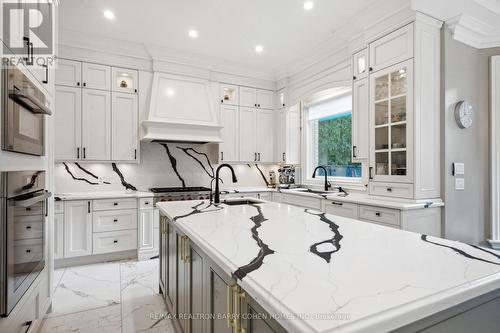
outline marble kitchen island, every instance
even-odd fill
[[[187,312],[191,315],[229,313],[238,319],[223,325],[214,319],[182,319],[175,323],[185,331],[219,333],[237,331],[243,328],[248,332],[385,332],[393,330],[408,332],[419,330],[426,332],[442,332],[459,327],[467,330],[465,325],[474,325],[478,332],[488,332],[499,326],[500,300],[500,253],[461,243],[385,227],[288,205],[268,202],[215,206],[207,201],[157,203],[161,213],[160,270],[160,286],[170,311],[179,314]],[[244,318],[244,314],[263,311],[273,318],[264,323]],[[227,284],[221,289],[217,279]]]

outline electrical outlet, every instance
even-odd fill
[[[463,178],[456,178],[455,181],[455,190],[465,190],[465,179]]]

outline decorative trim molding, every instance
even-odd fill
[[[490,139],[491,167],[491,239],[488,241],[493,248],[500,249],[500,56],[493,56],[490,61],[491,75],[491,102],[490,111],[491,137]]]
[[[498,47],[500,46],[500,30],[490,25],[467,14],[462,14],[445,22],[452,32],[452,35],[455,40],[479,49]]]

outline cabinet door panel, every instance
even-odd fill
[[[212,316],[208,325],[208,333],[233,333],[232,327],[228,327],[227,320],[223,315],[227,314],[228,308],[227,299],[228,287],[231,283],[230,279],[217,272],[215,267],[209,266],[208,287],[208,292],[207,294],[209,299],[208,304],[208,311]]]
[[[166,230],[168,237],[168,275],[167,273],[168,281],[166,289],[167,291],[167,300],[170,304],[174,312],[177,312],[177,295],[178,285],[177,278],[178,274],[177,273],[178,263],[180,263],[179,256],[177,252],[178,247],[177,244],[177,235],[171,223],[168,221],[168,229]]]
[[[370,75],[370,159],[371,177],[373,181],[390,182],[413,183],[413,63],[412,59],[399,64],[392,66]]]
[[[138,106],[137,95],[133,94],[120,93],[114,92],[112,99],[112,154],[112,159],[122,161],[133,161],[137,159],[138,137]]]
[[[153,235],[154,229],[154,209],[139,209],[139,239],[138,250],[150,250],[154,248],[154,233]]]
[[[286,114],[286,143],[285,158],[287,164],[300,164],[300,153],[301,131],[301,127],[300,108],[300,104],[297,104],[289,109]]]
[[[64,214],[54,214],[54,259],[59,259],[64,257]]]
[[[240,108],[240,138],[239,142],[240,148],[240,161],[245,162],[257,162],[256,153],[256,110],[252,108]]]
[[[92,89],[96,89],[110,91],[111,89],[111,67],[104,65],[89,63],[83,63],[82,70],[82,79],[84,88]]]
[[[370,65],[372,71],[374,72],[393,65],[411,58],[413,57],[414,49],[413,39],[414,33],[414,24],[410,24],[371,43],[369,47]]]
[[[239,161],[239,112],[237,106],[222,105],[221,108],[221,125],[223,128],[221,131],[223,141],[220,145],[220,161]]]
[[[57,61],[56,80],[56,85],[60,85],[72,87],[80,87],[82,79],[81,74],[82,76],[82,63],[78,61],[68,60],[64,59],[60,59]]]
[[[82,139],[83,159],[88,160],[111,160],[111,107],[110,92],[87,89],[83,89],[82,124]]]
[[[352,124],[352,161],[354,162],[367,160],[369,152],[369,101],[368,78],[353,82],[353,101]]]
[[[92,226],[91,201],[65,201],[64,228],[64,257],[67,258],[88,255],[92,254]]]
[[[274,111],[268,110],[257,110],[257,125],[256,129],[257,135],[257,144],[258,162],[268,163],[273,162],[274,142]]]
[[[257,91],[255,88],[241,87],[239,92],[240,94],[240,106],[247,107],[256,107],[257,105]]]
[[[81,130],[82,120],[82,89],[73,87],[56,86],[55,95],[56,100],[55,121],[55,160],[75,160],[81,158],[81,140],[82,134]]]
[[[189,251],[190,258],[188,263],[185,263],[189,266],[188,283],[190,287],[188,296],[189,302],[189,313],[195,316],[204,313],[205,308],[203,303],[205,290],[204,285],[204,268],[202,256],[191,247]],[[203,320],[199,318],[195,318],[190,320],[189,325],[189,331],[192,333],[203,333]]]
[[[265,90],[257,90],[257,98],[256,102],[258,107],[264,109],[273,109],[274,107],[274,93],[273,91]]]

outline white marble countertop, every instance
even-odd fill
[[[153,193],[149,192],[133,191],[108,191],[106,192],[82,192],[60,193],[56,193],[54,197],[58,198],[62,200],[86,200],[97,199],[120,198],[134,198],[153,197]]]
[[[230,187],[224,188],[220,191],[226,194],[249,193],[266,192],[273,192],[277,190],[273,188],[269,188],[265,186],[256,186],[254,187]]]
[[[386,332],[408,324],[494,290],[500,288],[500,253],[460,243],[367,223],[356,223],[351,219],[325,214],[288,205],[268,202],[253,205],[235,206],[221,205],[217,208],[206,201],[160,202],[157,207],[183,232],[228,274],[238,277],[238,283],[270,313],[285,315],[277,319],[289,332]],[[329,320],[317,318],[324,314]]]
[[[433,199],[418,201],[413,201],[404,199],[392,198],[386,198],[378,196],[372,196],[365,193],[354,192],[348,191],[348,195],[344,197],[342,194],[337,192],[324,194],[319,194],[301,191],[300,189],[289,189],[285,190],[281,190],[280,193],[291,194],[319,198],[339,202],[351,203],[396,209],[403,210],[421,209],[423,208],[440,207],[445,206],[441,199]]]

